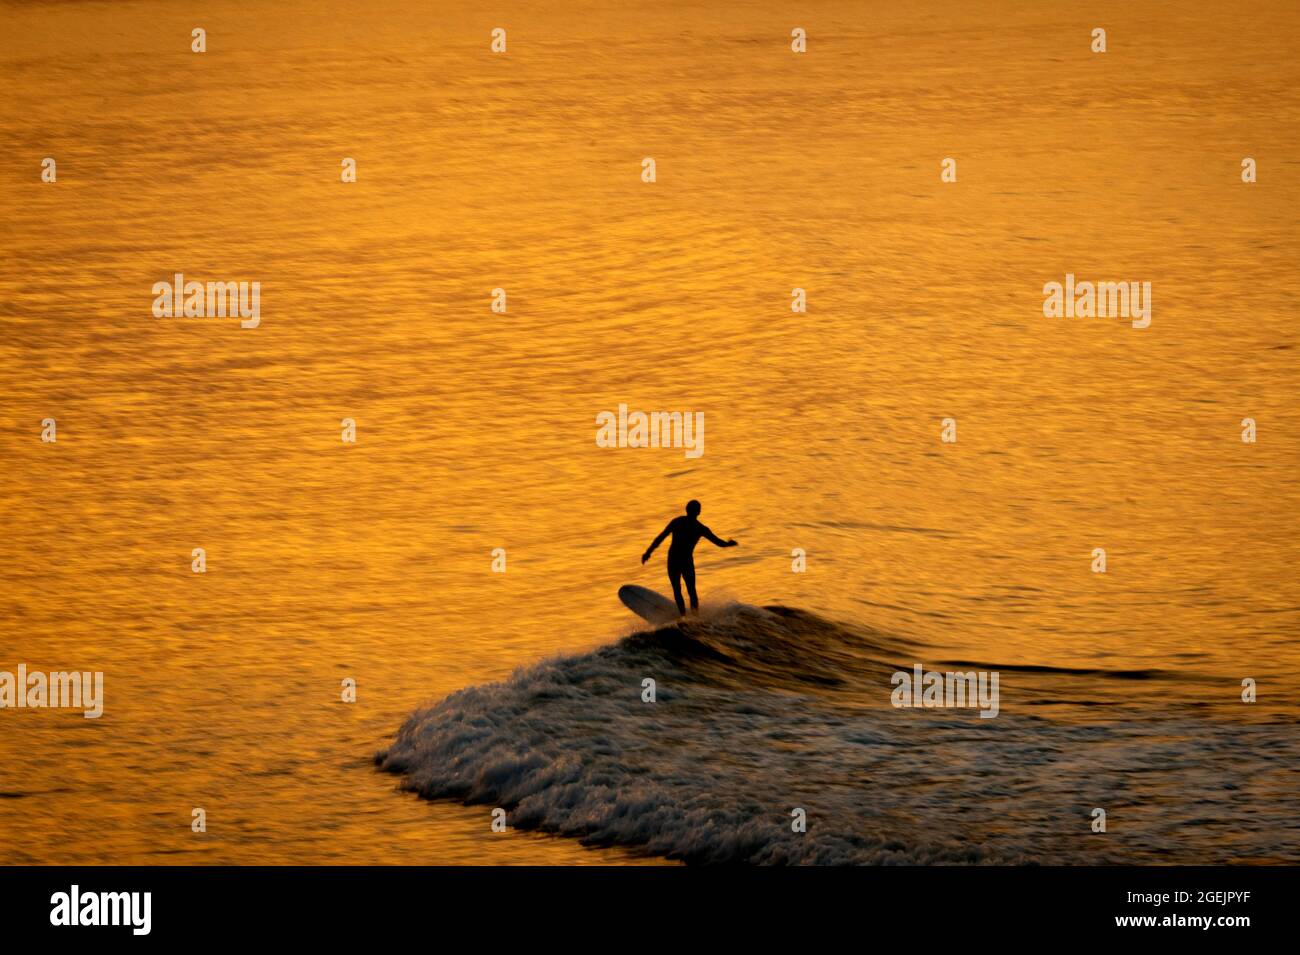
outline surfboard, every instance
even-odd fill
[[[620,587],[618,594],[619,598],[626,607],[650,623],[659,624],[671,622],[678,617],[677,605],[671,600],[643,586],[630,584]]]

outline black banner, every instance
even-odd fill
[[[52,941],[75,932],[80,942],[98,939],[124,944],[265,940],[338,942],[343,939],[422,939],[434,946],[464,932],[525,941],[562,940],[576,931],[613,932],[609,937],[658,944],[674,936],[687,945],[693,935],[762,939],[843,936],[911,944],[987,941],[990,929],[1006,939],[1052,931],[1054,939],[1130,935],[1149,941],[1199,936],[1229,945],[1260,930],[1277,932],[1287,924],[1282,912],[1297,884],[1295,867],[1243,868],[759,868],[703,867],[651,868],[56,868],[0,869],[0,916],[7,941],[37,935]]]

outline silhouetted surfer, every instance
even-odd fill
[[[668,553],[667,567],[679,614],[687,613],[681,590],[681,583],[684,578],[690,598],[692,612],[698,611],[698,598],[695,585],[695,570],[693,562],[693,551],[700,538],[704,537],[719,547],[735,547],[738,543],[733,539],[722,541],[707,527],[697,520],[702,507],[696,499],[687,502],[685,515],[674,518],[656,538],[642,556],[642,564],[646,562],[662,541],[671,534],[672,538]]]

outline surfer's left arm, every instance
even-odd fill
[[[704,536],[718,547],[724,548],[738,546],[738,542],[733,539],[724,541],[719,538],[708,528],[704,526],[703,531]]]
[[[654,540],[644,553],[641,559],[642,565],[646,562],[655,550],[671,532],[672,528],[672,522],[670,522],[658,536]]]

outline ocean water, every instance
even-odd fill
[[[508,818],[522,827],[699,863],[820,864],[1022,864],[1293,863],[1300,857],[1293,803],[1300,747],[1293,723],[1279,719],[1242,724],[1232,712],[1242,707],[1186,671],[1126,671],[1001,667],[997,709],[899,708],[882,689],[920,648],[877,630],[841,626],[803,611],[730,604],[705,613],[702,619],[634,635],[586,654],[549,659],[522,670],[504,682],[468,688],[414,715],[376,763],[403,776],[406,788],[432,798],[512,808]],[[1090,834],[1095,808],[1106,809],[1106,834]],[[646,678],[655,681],[653,702],[641,693]],[[806,832],[793,829],[796,810],[806,818]],[[988,665],[965,660],[962,673]]]
[[[103,670],[106,713],[0,710],[0,860],[50,863],[844,861],[1296,861],[1297,616],[1296,263],[1300,120],[1294,5],[1185,3],[1041,4],[726,4],[509,6],[234,2],[205,6],[150,2],[1,4],[0,237],[0,669]],[[706,619],[646,638],[614,595],[628,581],[667,590],[661,557],[639,564],[649,540],[694,496],[708,525],[741,547],[697,552]],[[890,707],[890,673],[915,666],[999,671],[1000,715]],[[1065,277],[1152,283],[1152,324],[1043,317],[1042,286]],[[261,283],[261,322],[152,317],[152,285],[175,275]],[[619,407],[706,414],[704,452],[597,447],[595,418]],[[794,841],[788,813],[806,807],[810,830]],[[792,27],[808,30],[808,54],[790,53]],[[495,26],[509,30],[505,56],[488,50]],[[1108,53],[1088,52],[1097,25],[1108,29]],[[357,183],[339,182],[342,158],[357,159]],[[957,159],[957,183],[939,182],[942,158]],[[1088,830],[1097,806],[1109,812],[1105,837]],[[653,708],[639,699],[645,676],[660,687]],[[207,53],[189,52],[194,27],[207,29]],[[1258,160],[1259,182],[1240,181],[1245,156]],[[42,158],[57,159],[58,182],[40,181]],[[807,290],[807,313],[790,311],[792,288]],[[493,288],[508,290],[507,313],[490,310]],[[340,441],[341,419],[357,421],[357,443]],[[956,419],[957,443],[940,441],[942,419]],[[497,805],[514,827],[490,831]]]

